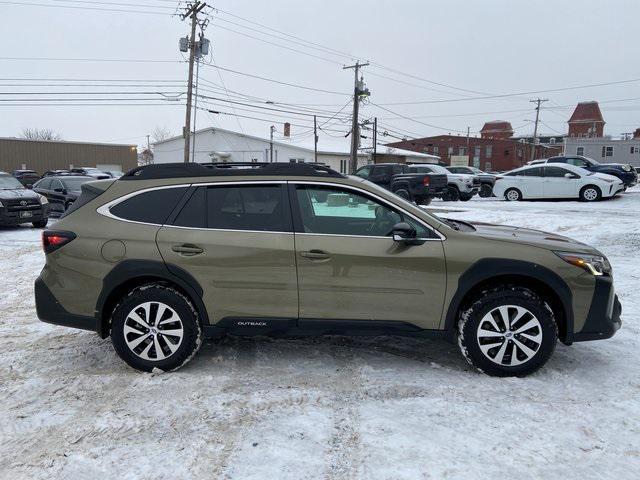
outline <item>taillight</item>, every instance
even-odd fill
[[[42,234],[42,244],[45,254],[48,254],[56,250],[72,241],[76,236],[73,232],[65,231],[57,231],[45,230]]]
[[[429,186],[430,182],[430,177],[426,176],[423,179],[423,185],[425,186]]]

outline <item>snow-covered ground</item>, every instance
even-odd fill
[[[108,340],[100,340],[95,334],[39,323],[34,310],[33,283],[43,263],[38,230],[25,227],[0,231],[0,479],[66,478],[111,478],[178,479],[187,478],[318,479],[478,479],[495,478],[532,479],[640,479],[640,188],[636,188],[619,198],[594,204],[571,202],[534,202],[508,203],[489,198],[455,203],[433,202],[431,210],[449,209],[451,218],[506,223],[561,233],[595,245],[610,257],[623,307],[623,328],[612,340],[559,347],[548,365],[530,378],[498,379],[480,375],[469,367],[453,345],[437,341],[381,337],[371,339],[334,337],[297,340],[246,339],[234,338],[205,344],[196,358],[186,368],[171,374],[140,374],[127,367],[116,356]]]

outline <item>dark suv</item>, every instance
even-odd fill
[[[47,199],[41,195],[27,188],[14,177],[4,172],[0,172],[0,226],[14,226],[27,223],[32,223],[34,227],[41,228],[47,226],[49,211],[49,207]]]
[[[64,214],[81,194],[81,186],[87,182],[95,180],[94,177],[74,175],[61,175],[59,176],[48,176],[43,178],[34,184],[33,190],[47,199],[50,205],[51,212],[60,215]]]
[[[41,178],[36,171],[32,170],[14,170],[13,175],[20,183],[26,187],[32,186],[36,182]]]
[[[611,175],[619,178],[623,183],[625,189],[632,186],[636,185],[638,181],[638,175],[634,170],[632,166],[627,164],[607,163],[600,163],[590,158],[581,156],[557,156],[546,159],[546,163],[564,163],[573,165],[594,172]]]
[[[42,235],[47,262],[35,284],[36,308],[41,321],[92,330],[111,339],[115,350],[127,364],[144,371],[174,370],[191,359],[206,336],[217,337],[225,334],[270,336],[336,334],[371,335],[396,334],[448,339],[457,343],[466,360],[485,373],[501,376],[526,375],[540,368],[552,354],[558,339],[567,344],[611,337],[621,325],[621,307],[614,291],[611,266],[605,256],[594,248],[560,235],[502,225],[476,224],[437,217],[374,183],[313,164],[252,164],[252,168],[206,167],[196,164],[167,164],[138,167],[117,180],[89,182],[71,211]]]

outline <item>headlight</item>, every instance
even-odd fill
[[[606,257],[599,255],[593,255],[568,252],[553,252],[568,263],[583,269],[595,276],[599,276],[611,273],[611,266]]]
[[[49,203],[47,198],[44,196],[40,194],[38,194],[40,203],[42,205],[48,204]]]

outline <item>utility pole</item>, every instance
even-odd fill
[[[189,163],[191,126],[192,103],[193,87],[193,80],[194,62],[196,54],[197,43],[195,38],[198,21],[197,14],[208,5],[197,0],[190,4],[188,9],[181,17],[184,21],[187,17],[191,17],[191,34],[189,40],[189,59],[187,101],[186,110],[185,125],[183,129],[183,135],[185,140],[184,151],[184,162]]]
[[[360,137],[358,120],[359,110],[359,101],[360,95],[368,96],[369,94],[363,83],[358,81],[359,68],[370,65],[368,63],[360,64],[358,60],[354,65],[344,66],[343,69],[354,69],[354,89],[353,112],[351,135],[350,168],[350,173],[353,174],[357,169],[357,157]]]
[[[275,128],[276,127],[272,125],[271,127],[270,125],[270,163],[273,163],[273,139]]]
[[[538,130],[539,116],[541,104],[548,101],[548,99],[542,99],[538,98],[535,100],[530,100],[530,103],[536,103],[536,116],[532,143],[532,147],[530,156],[530,160],[535,160],[535,153],[537,141],[537,134]]]
[[[314,162],[316,163],[318,162],[317,153],[318,138],[317,131],[317,119],[315,114],[314,117]]]
[[[146,135],[147,141],[147,150],[150,151],[150,135],[148,134]]]
[[[377,147],[377,117],[374,117],[373,138],[373,161],[374,165],[376,163]]]

